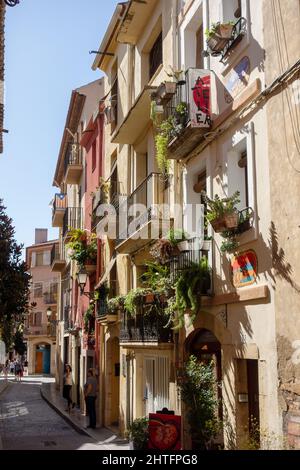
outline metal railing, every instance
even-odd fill
[[[185,76],[185,81],[183,81],[177,85],[175,94],[173,96],[166,104],[164,110],[164,119],[167,119],[171,117],[174,118],[178,130],[186,127],[190,120],[189,104],[188,77],[188,71],[186,71]],[[177,111],[179,106],[184,103],[186,107],[185,113],[182,109],[181,113]],[[172,134],[170,137],[172,138]]]
[[[53,305],[57,304],[57,293],[47,293],[43,294],[44,299],[44,303],[47,305]]]
[[[123,311],[123,315],[120,333],[120,343],[140,342],[147,343],[151,342],[170,343],[173,341],[172,331],[170,327],[166,327],[167,320],[165,316],[163,316],[153,314],[147,315],[139,314],[134,318],[130,317]]]
[[[53,207],[53,217],[57,210],[65,210],[67,207],[67,195],[65,194],[55,194],[54,198]]]
[[[164,205],[162,204],[170,205],[170,184],[171,176],[167,176],[160,173],[152,173],[147,177],[139,185],[120,207],[120,211],[126,211],[127,215],[127,226],[125,230],[119,234],[119,236],[116,242],[116,247],[125,240],[131,237],[136,231],[140,229],[150,221],[154,219],[160,219],[162,215],[159,210],[159,205]],[[128,215],[130,208],[135,205],[140,205],[145,207],[145,211],[137,218]],[[134,226],[130,227],[130,224],[134,221]]]
[[[66,209],[66,210],[63,221],[63,236],[65,236],[68,231],[68,230],[75,229],[81,229],[82,227],[82,212],[83,214],[82,208],[74,207],[70,207]]]
[[[65,172],[67,171],[68,166],[78,166],[83,164],[82,154],[82,150],[79,144],[73,143],[69,143],[67,149],[64,162]]]
[[[200,249],[200,238],[194,238],[189,240],[188,241],[188,251],[184,251],[177,255],[172,257],[169,262],[171,279],[175,280],[182,271],[187,269],[195,263],[199,263],[202,258],[208,259],[209,251],[211,250],[205,249]],[[207,243],[210,245],[210,242],[204,242]]]

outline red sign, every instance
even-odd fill
[[[181,416],[170,415],[164,414],[149,414],[149,442],[148,447],[149,449],[164,450],[181,450]]]
[[[209,128],[211,125],[211,76],[209,71],[198,69],[189,69],[188,74],[189,91],[191,99],[190,100],[190,111],[191,127],[196,128]]]
[[[257,257],[255,251],[249,250],[238,255],[232,258],[231,265],[232,270],[233,282],[234,287],[238,288],[253,284],[255,282],[257,275]]]

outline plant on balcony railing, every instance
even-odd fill
[[[207,38],[208,53],[214,56],[222,55],[222,61],[232,47],[239,41],[240,41],[245,34],[246,30],[246,22],[245,18],[241,17],[236,21],[231,21],[226,23],[216,22],[218,23],[213,23],[210,29],[207,29],[205,33]]]
[[[171,257],[174,256],[180,252],[186,250],[186,241],[188,237],[186,233],[182,230],[171,229],[166,236],[166,238],[162,238],[158,240],[153,246],[150,251],[151,256],[157,261],[161,263],[161,264],[165,264],[169,262]]]
[[[221,252],[225,253],[226,252],[230,253],[235,251],[239,245],[237,238],[237,236],[251,228],[254,214],[252,208],[247,208],[239,212],[236,206],[241,202],[239,198],[240,194],[237,190],[231,197],[222,199],[216,195],[214,199],[210,199],[203,193],[207,206],[207,210],[206,219],[213,227],[216,233],[220,233],[224,240],[220,248]]]
[[[186,268],[182,270],[175,282],[175,297],[169,299],[167,312],[170,317],[170,321],[172,321],[175,329],[183,328],[185,321],[184,315],[187,311],[191,311],[191,323],[193,323],[201,306],[201,296],[206,295],[211,286],[211,272],[209,267],[207,258],[203,257],[199,263],[192,263]]]
[[[87,231],[79,229],[71,229],[70,234],[70,242],[66,245],[70,259],[76,261],[80,267],[89,264],[95,264],[97,256],[97,242],[95,234],[88,234]]]
[[[125,298],[124,296],[119,296],[112,298],[107,301],[107,312],[112,315],[114,315],[118,314],[118,312],[124,308],[124,304]]]

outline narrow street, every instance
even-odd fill
[[[50,379],[27,377],[20,383],[15,382],[13,378],[9,379],[8,387],[4,390],[0,396],[0,450],[1,448],[1,439],[3,450],[100,450],[104,447],[98,446],[92,438],[79,434],[42,399],[40,392],[41,380],[46,381]]]

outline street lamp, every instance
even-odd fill
[[[79,272],[77,274],[77,281],[80,288],[80,292],[82,296],[83,295],[85,294],[84,290],[87,282],[88,275],[87,271],[83,268],[81,268]]]
[[[52,315],[52,309],[49,307],[46,312],[48,320],[49,322]]]

